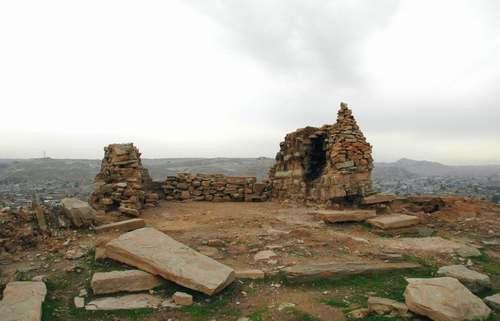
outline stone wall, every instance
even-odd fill
[[[371,147],[360,130],[350,110],[345,103],[341,103],[341,107],[338,112],[337,121],[334,125],[325,125],[321,128],[309,127],[303,128],[287,135],[280,145],[280,150],[276,157],[276,164],[270,169],[270,180],[272,184],[273,197],[280,199],[307,200],[322,202],[343,198],[350,198],[361,197],[372,193],[371,173],[373,166],[373,160],[371,154]]]
[[[234,177],[216,174],[199,174],[181,173],[176,176],[170,176],[164,181],[163,186],[164,196],[166,200],[183,200],[206,201],[213,201],[215,202],[228,201],[236,202],[241,201],[262,201],[267,200],[270,196],[270,186],[266,183],[257,183],[255,177]]]
[[[95,209],[107,211],[117,210],[122,213],[135,216],[139,215],[141,209],[157,206],[159,198],[157,194],[151,191],[152,181],[147,169],[143,168],[140,157],[141,153],[130,143],[128,144],[112,144],[104,148],[105,154],[101,164],[101,169],[95,178],[94,191],[91,195],[89,201],[90,205]]]

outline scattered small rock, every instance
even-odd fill
[[[173,299],[174,303],[183,306],[189,306],[193,304],[193,299],[192,295],[182,292],[175,292],[173,295]]]
[[[67,251],[64,256],[66,259],[73,260],[79,259],[83,257],[86,254],[82,249],[78,248],[76,249],[72,249]]]
[[[484,302],[488,305],[493,309],[497,311],[500,311],[500,293],[497,293],[497,294],[490,296],[484,298]]]
[[[278,308],[279,311],[282,311],[287,309],[294,308],[296,305],[293,303],[281,303]]]
[[[405,318],[410,316],[408,312],[408,307],[404,304],[391,299],[378,297],[368,297],[368,308],[369,312],[374,313],[381,315],[388,315]]]
[[[361,308],[353,310],[348,314],[353,318],[356,319],[363,319],[365,318],[369,315],[370,311],[366,308]]]
[[[80,297],[74,297],[74,304],[77,309],[81,309],[85,307],[85,302],[84,298]]]
[[[272,258],[278,257],[277,256],[277,254],[271,250],[262,250],[264,251],[260,251],[254,255],[254,260],[257,261],[269,260]]]

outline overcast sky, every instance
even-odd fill
[[[106,1],[38,1],[0,1],[0,158],[40,157],[43,151],[55,158],[102,158],[104,145],[115,142],[135,142],[145,157],[239,157],[274,156],[285,134],[306,125],[318,126],[335,122],[339,101],[348,102],[373,149],[376,161],[392,161],[403,157],[439,161],[451,164],[500,163],[500,1],[421,0],[417,1],[292,0]]]

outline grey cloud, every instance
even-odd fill
[[[296,0],[285,0],[271,1],[265,0],[243,1],[219,1],[216,6],[213,1],[193,1],[207,14],[229,31],[237,44],[242,50],[263,63],[274,72],[290,74],[300,77],[318,77],[328,83],[332,83],[342,87],[349,86],[361,82],[362,78],[358,70],[359,46],[368,36],[387,23],[396,11],[397,2],[392,0],[361,2],[346,0],[310,0],[306,1]]]

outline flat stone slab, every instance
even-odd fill
[[[136,292],[148,290],[159,286],[161,283],[160,279],[154,275],[140,270],[128,270],[126,271],[98,272],[93,275],[91,282],[91,286],[94,294],[106,294],[120,292]]]
[[[255,269],[250,269],[246,270],[236,270],[235,273],[236,278],[241,279],[261,279],[265,278],[265,272],[261,270]]]
[[[320,210],[309,213],[311,214],[327,223],[355,222],[364,221],[368,219],[376,217],[376,212],[373,210],[347,210],[343,211],[333,210]]]
[[[392,202],[393,201],[399,199],[399,197],[395,195],[389,194],[376,194],[364,197],[361,201],[362,204],[369,205],[384,203]]]
[[[369,224],[382,229],[390,229],[407,227],[419,224],[420,220],[418,217],[409,215],[401,214],[392,214],[386,215],[379,216],[375,218],[367,220]]]
[[[400,270],[421,268],[421,265],[414,263],[408,263],[404,262],[398,263],[393,263],[362,261],[347,261],[345,262],[333,262],[325,263],[303,264],[293,266],[282,269],[286,276],[294,278],[297,277],[326,277],[351,275],[366,274],[384,272],[396,270]]]
[[[477,293],[483,290],[491,287],[491,281],[488,275],[483,274],[469,269],[463,265],[452,265],[441,267],[437,272],[437,276],[445,276],[452,277],[458,280],[472,292]]]
[[[488,305],[493,309],[497,311],[500,311],[500,293],[497,293],[497,294],[490,296],[484,298],[484,302]]]
[[[233,269],[206,256],[173,239],[167,235],[153,228],[142,228],[124,234],[106,244],[106,253],[108,257],[164,278],[191,289],[212,295],[222,290],[235,279],[235,274]]]
[[[491,311],[482,300],[471,292],[455,278],[448,277],[422,279],[424,278],[411,278],[407,279],[408,285],[404,293],[406,304],[410,311],[427,317],[435,321],[452,321],[475,320],[485,320],[490,315]]]
[[[117,222],[116,222],[99,226],[95,228],[96,233],[100,233],[112,231],[117,231],[126,232],[145,227],[145,221],[142,219],[131,219],[123,221]]]
[[[3,299],[0,303],[0,319],[3,321],[40,321],[42,314],[42,304],[44,301],[47,291],[45,284],[43,282],[21,281],[8,283],[3,293]]]
[[[162,299],[148,294],[132,294],[118,297],[109,297],[99,298],[92,301],[88,303],[85,307],[86,310],[124,310],[146,308],[156,308],[162,303]]]
[[[406,254],[416,252],[432,254],[432,255],[439,254],[450,254],[455,253],[463,257],[478,256],[481,254],[478,249],[461,243],[441,238],[442,237],[421,237],[419,238],[410,238],[388,239],[382,239],[377,241],[378,244],[382,246],[384,250],[391,252]]]

